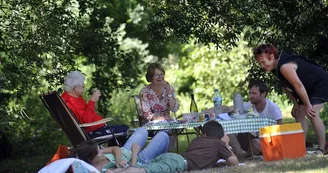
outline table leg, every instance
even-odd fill
[[[174,130],[174,134],[176,137],[176,145],[177,155],[179,153],[179,149],[178,136],[179,136],[177,132],[179,130]]]
[[[253,154],[253,148],[252,144],[251,133],[248,133],[249,147],[251,154],[251,158],[254,159]]]
[[[198,137],[202,135],[201,132],[201,127],[200,126],[198,127],[194,127],[194,129],[196,132],[196,134]]]
[[[188,130],[186,129],[185,128],[186,134],[188,145],[189,147],[190,143],[188,134]]]

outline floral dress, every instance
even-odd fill
[[[144,118],[148,120],[149,121],[151,121],[154,115],[158,116],[165,117],[166,120],[172,120],[171,116],[170,115],[170,111],[175,112],[179,109],[180,106],[177,100],[172,110],[170,110],[169,99],[167,92],[163,87],[162,91],[162,95],[160,96],[159,96],[153,91],[149,85],[144,87],[141,91],[140,96],[141,102]],[[172,86],[170,86],[171,88],[169,89],[174,90]]]

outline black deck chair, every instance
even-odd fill
[[[111,129],[111,135],[106,135],[91,139],[89,137],[83,128],[83,127],[87,127],[97,125],[103,123],[107,123],[108,127],[109,126],[108,122],[112,120],[112,118],[105,118],[99,121],[94,122],[90,123],[81,124],[77,119],[73,113],[67,106],[60,96],[55,91],[40,95],[40,98],[54,119],[64,132],[69,140],[73,148],[82,142],[88,140],[92,140],[98,143],[99,145],[109,141],[113,139],[118,146],[120,145],[116,137],[122,136],[126,136],[126,133],[113,133]]]

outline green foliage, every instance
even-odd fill
[[[328,6],[327,1],[314,1],[310,0],[300,1],[295,0],[287,1],[283,0],[273,1],[260,0],[256,1],[234,0],[218,0],[198,1],[190,0],[178,1],[148,0],[142,2],[145,7],[153,10],[154,14],[149,20],[148,29],[153,39],[164,40],[173,37],[182,42],[190,42],[190,38],[194,38],[198,42],[206,44],[214,44],[225,49],[235,47],[239,41],[239,36],[246,31],[244,38],[249,43],[250,47],[254,47],[263,42],[270,42],[275,44],[280,49],[291,50],[297,53],[308,56],[327,68],[328,42],[327,28],[328,16]],[[264,73],[259,71],[257,66],[252,61],[249,76],[262,76]],[[274,79],[270,76],[264,75],[268,83],[273,83]]]
[[[99,1],[93,0],[83,1],[50,0],[36,1],[14,0],[13,1],[0,1],[0,103],[1,120],[3,124],[0,129],[10,136],[10,139],[15,146],[35,146],[32,153],[42,152],[55,147],[60,143],[67,143],[63,133],[59,133],[58,128],[40,101],[37,95],[50,90],[58,90],[62,86],[64,78],[68,71],[81,70],[87,74],[87,80],[86,85],[91,88],[96,87],[102,91],[102,99],[98,106],[99,113],[104,115],[109,114],[109,100],[112,94],[117,88],[134,87],[138,82],[139,75],[145,59],[153,60],[154,56],[149,56],[146,44],[136,38],[126,36],[126,26],[132,26],[139,23],[144,10],[133,1]],[[24,151],[32,151],[25,148],[15,148],[17,154],[24,154]],[[112,11],[120,5],[119,14]],[[26,117],[23,111],[29,116]]]
[[[230,51],[224,51],[212,44],[206,45],[197,45],[189,44],[184,47],[183,51],[188,53],[188,55],[181,57],[178,68],[171,73],[172,78],[176,79],[174,84],[178,86],[177,90],[179,94],[186,93],[189,101],[189,92],[193,89],[197,101],[198,107],[202,109],[212,107],[212,95],[215,88],[218,88],[223,98],[223,104],[230,104],[235,92],[240,92],[244,95],[247,95],[247,81],[245,81],[248,68],[247,63],[247,58],[251,52],[247,46],[246,42],[240,42],[238,46]]]
[[[134,99],[131,97],[134,95],[138,95],[143,85],[140,85],[134,89],[120,89],[113,93],[112,97],[110,101],[110,107],[111,113],[110,117],[114,117],[114,121],[112,122],[118,123],[122,123],[127,124],[131,127],[135,127],[133,126],[138,124],[133,124],[134,119],[138,119],[138,116]]]

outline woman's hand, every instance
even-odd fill
[[[125,168],[127,163],[127,161],[125,160],[119,159],[121,160],[116,160],[115,163],[116,167],[119,168]]]
[[[98,101],[100,96],[101,96],[101,94],[99,90],[98,90],[94,92],[91,96],[90,100],[94,102],[97,102]]]
[[[304,105],[305,112],[307,117],[310,119],[314,118],[316,115],[316,113],[311,104],[307,104],[309,105]]]
[[[167,94],[169,95],[173,95],[174,93],[173,88],[172,90],[170,84],[166,81],[164,81],[164,89],[165,89]]]

